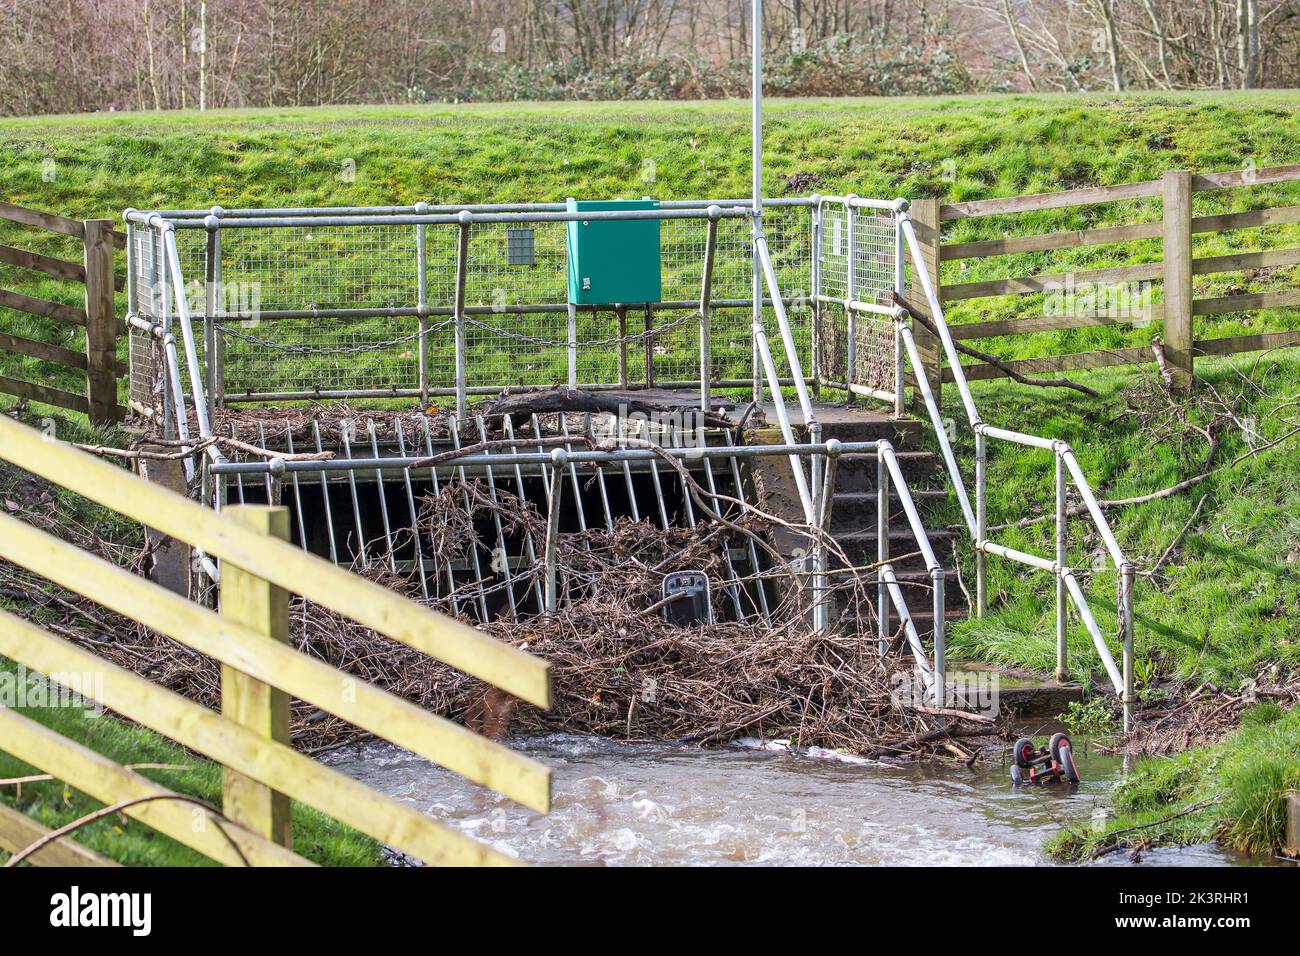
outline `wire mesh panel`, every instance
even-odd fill
[[[855,297],[858,301],[889,306],[895,285],[896,226],[893,214],[871,209],[854,209],[853,237],[854,253]]]
[[[223,366],[224,398],[235,398],[247,395],[372,390],[378,391],[413,390],[420,387],[419,362],[420,324],[415,316],[352,321],[333,319],[226,320],[217,326]],[[437,334],[450,340],[449,321],[429,334],[431,342]]]
[[[262,311],[415,308],[418,300],[418,274],[415,226],[369,224],[349,226],[304,226],[221,230],[221,278],[224,294],[244,289],[251,298],[255,293]],[[191,277],[202,279],[202,271]]]
[[[455,309],[462,227],[459,223],[390,224],[376,214],[373,221],[350,225],[238,225],[216,230],[177,228],[175,236],[198,357],[212,350],[219,398],[230,400],[340,393],[359,396],[456,389],[458,363]],[[470,222],[464,272],[463,369],[468,389],[481,392],[511,386],[545,387],[568,382],[570,365],[567,223],[525,219],[516,222]],[[710,223],[702,214],[695,218],[668,218],[659,222],[662,293],[647,317],[644,305],[578,307],[576,315],[576,380],[588,386],[698,381],[700,374],[700,298]],[[748,219],[718,219],[710,298],[713,381],[748,381],[752,374],[752,321],[753,243]],[[809,364],[813,237],[811,208],[792,206],[765,209],[763,229],[803,362]],[[160,230],[137,228],[132,272],[142,314],[164,319],[170,307],[158,295],[165,270]],[[783,376],[788,364],[770,308],[766,320]],[[205,285],[209,269],[215,270],[220,283]],[[139,389],[151,376],[142,363]],[[142,342],[137,352],[143,364],[148,351]],[[189,391],[184,356],[181,374]]]
[[[896,361],[894,325],[892,321],[878,317],[866,315],[857,315],[853,324],[855,340],[854,363],[852,383],[878,391],[892,393],[895,387],[895,367]]]

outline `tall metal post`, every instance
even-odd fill
[[[545,545],[544,571],[545,575],[545,612],[549,615],[554,613],[557,603],[557,561],[558,539],[563,488],[563,478],[568,456],[564,448],[556,448],[551,453],[552,466],[551,471],[549,512]]]
[[[418,341],[418,383],[422,408],[427,408],[429,403],[428,358],[428,321],[429,307],[428,300],[427,245],[426,225],[422,223],[415,227],[417,262],[417,308],[420,334]],[[416,203],[416,213],[421,214],[427,212],[427,203]]]
[[[975,436],[976,525],[975,548],[976,576],[976,617],[983,617],[987,610],[987,554],[984,549],[987,522],[986,503],[987,459],[987,440],[981,428],[977,428]],[[918,374],[924,374],[923,369],[917,369]]]
[[[1058,447],[1055,456],[1056,538],[1056,639],[1057,651],[1056,680],[1065,681],[1067,662],[1067,597],[1064,576],[1067,559],[1067,535],[1066,472],[1063,458]]]
[[[889,530],[890,486],[883,442],[877,453],[877,536],[878,540],[877,561],[880,566],[877,570],[878,582],[877,594],[878,640],[878,653],[883,657],[887,651],[890,634],[890,608],[888,588],[885,577],[884,565],[889,559]]]
[[[763,320],[763,303],[761,267],[757,249],[757,237],[761,229],[762,207],[762,156],[763,142],[762,97],[762,0],[752,0],[752,88],[751,121],[752,130],[751,187],[753,226],[751,248],[752,259],[753,337],[752,345],[754,357],[753,374],[754,378],[753,401],[762,404],[762,388],[759,367],[759,336],[762,332]]]
[[[901,418],[904,413],[904,390],[905,386],[904,365],[904,345],[902,333],[902,324],[908,318],[900,314],[896,319],[894,327],[894,415]],[[906,289],[905,237],[896,211],[895,216],[895,292],[900,296],[905,296]],[[906,201],[898,200],[900,204]]]
[[[814,397],[820,397],[821,373],[822,363],[821,348],[823,312],[821,300],[821,263],[823,204],[820,194],[814,194],[813,198],[810,273],[811,282],[810,299],[812,311],[812,330],[810,348],[810,361],[812,369],[812,384]]]
[[[846,385],[853,385],[856,379],[857,325],[857,314],[854,304],[856,300],[856,271],[855,212],[852,204],[857,195],[851,194],[845,200],[847,227],[846,304],[847,341],[846,364]],[[846,401],[851,404],[856,401],[856,396],[850,387],[847,393]]]
[[[717,205],[709,205],[708,210],[708,220],[705,253],[702,276],[700,307],[700,404],[701,411],[708,412],[711,406],[711,397],[710,393],[712,369],[711,350],[711,291],[716,251],[718,224],[721,211]]]
[[[1126,562],[1119,570],[1119,603],[1123,633],[1123,729],[1126,734],[1132,729],[1135,698],[1134,693],[1134,651],[1133,646],[1134,628],[1132,598],[1135,573],[1133,565]]]

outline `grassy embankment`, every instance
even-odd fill
[[[275,206],[548,199],[564,197],[743,195],[747,190],[748,142],[743,104],[569,104],[97,116],[0,121],[0,198],[79,217],[117,216],[124,207]],[[773,103],[768,116],[767,190],[782,193],[782,175],[803,171],[821,176],[824,191],[960,200],[1155,178],[1168,168],[1218,170],[1296,162],[1300,117],[1293,94],[965,98]],[[1293,668],[1297,660],[1296,489],[1300,460],[1293,443],[1270,450],[1177,496],[1114,513],[1119,539],[1139,568],[1150,568],[1205,499],[1158,578],[1138,581],[1138,651],[1144,685],[1158,674],[1234,685],[1274,660]],[[1100,497],[1117,498],[1151,492],[1195,473],[1199,460],[1195,441],[1156,443],[1125,409],[1122,393],[1146,371],[1116,370],[1081,375],[1103,398],[1003,384],[977,384],[977,399],[987,420],[1065,438],[1073,444]],[[990,561],[994,615],[953,628],[951,655],[1048,669],[1053,663],[1051,581]],[[947,233],[953,241],[1122,223],[1159,216],[1158,203],[1134,202],[957,224]],[[992,522],[1020,517],[1027,508],[1050,509],[1050,463],[1047,454],[999,449],[990,476]],[[949,266],[949,282],[1158,259],[1159,243],[1145,242]],[[1151,328],[1114,326],[974,342],[1006,358],[1144,344]],[[1300,361],[1293,353],[1268,356],[1254,374],[1264,391],[1246,395],[1241,413],[1255,415],[1264,441],[1282,434],[1269,412],[1300,392]],[[1299,245],[1300,228],[1289,226],[1197,238],[1196,255]],[[1197,196],[1197,215],[1298,202],[1295,184]],[[1300,327],[1296,309],[1197,319],[1201,337]],[[1198,296],[1295,286],[1295,268],[1196,278]],[[955,322],[1034,313],[1037,302],[1007,297],[953,307]],[[1105,616],[1113,606],[1114,575],[1099,570],[1089,583],[1095,606]],[[1045,549],[1045,525],[1006,532],[999,540],[1014,547]],[[1226,362],[1203,361],[1200,373],[1235,395],[1239,378]],[[1074,627],[1069,640],[1076,674],[1097,665],[1083,631]],[[45,338],[58,329],[5,312],[6,329]],[[1242,453],[1245,439],[1236,429],[1225,435],[1219,462]],[[1085,537],[1072,550],[1072,560],[1087,567],[1098,543]],[[29,291],[75,302],[75,293],[44,283]],[[338,176],[348,158],[356,163],[355,182]],[[642,178],[647,158],[654,161],[655,183]],[[1247,355],[1230,364],[1248,370],[1255,360]],[[78,390],[75,374],[54,382]],[[40,251],[68,254],[54,241]]]

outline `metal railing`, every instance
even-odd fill
[[[660,337],[675,329],[651,324],[656,311],[691,306],[685,327],[698,323],[698,374],[690,379],[659,384],[698,387],[701,407],[709,408],[711,388],[740,386],[770,395],[784,445],[753,450],[753,454],[788,456],[806,526],[829,529],[836,461],[841,454],[876,454],[900,497],[935,587],[934,664],[929,664],[892,567],[883,567],[879,594],[882,642],[894,609],[922,671],[943,686],[942,574],[889,443],[823,443],[809,388],[823,381],[813,352],[824,328],[841,318],[851,343],[861,342],[860,329],[893,313],[884,303],[903,281],[895,203],[849,197],[813,197],[809,199],[663,202],[660,209],[572,213],[559,203],[289,210],[128,212],[131,327],[150,344],[157,366],[132,378],[162,402],[133,401],[133,407],[184,440],[212,437],[215,408],[236,399],[266,401],[318,398],[455,394],[458,419],[464,420],[470,395],[519,385],[478,368],[469,334],[486,312],[510,318],[568,313],[562,336],[545,340],[524,327],[493,330],[535,352],[550,347],[565,356],[564,380],[571,386],[612,389],[629,383],[627,345],[643,344],[647,384],[659,383],[654,371]],[[645,332],[627,335],[627,307],[614,306],[618,334],[597,343],[583,341],[564,287],[530,286],[509,302],[487,307],[469,305],[477,229],[484,226],[531,227],[595,219],[649,219],[696,228],[699,240],[667,246],[664,274],[694,276],[698,298],[647,304]],[[379,346],[419,345],[417,388],[230,392],[230,341],[242,341],[276,355],[362,354],[377,343],[337,346],[269,339],[288,322],[307,319],[318,326],[411,315],[419,327]],[[281,243],[262,253],[263,272],[273,273],[271,252],[287,257],[276,274],[297,272],[299,286],[335,289],[334,297],[303,310],[301,288],[245,312],[224,309],[226,282],[252,273],[234,268],[238,235],[276,235],[293,229],[318,238],[329,229],[360,238],[362,255],[342,245],[332,260],[308,257],[309,269],[293,258],[294,246]],[[346,305],[346,279],[373,262],[367,254],[376,229],[399,230],[410,236],[416,262],[415,303],[400,306]],[[374,472],[409,467],[407,457],[358,456],[348,447],[343,458],[322,463],[229,461],[217,444],[204,443],[200,480],[203,498],[220,508],[222,480],[255,473],[294,480],[303,473]],[[884,352],[873,346],[855,352],[843,385],[853,393],[901,403],[901,332],[893,327]],[[609,468],[654,457],[646,451],[583,452],[568,447],[537,457],[522,453],[484,455],[486,469],[537,467],[549,475],[548,509],[558,515],[557,476],[589,458]],[[739,346],[752,378],[717,373],[717,312],[753,311],[751,327]],[[583,381],[578,356],[596,343],[618,351],[618,380]],[[814,537],[814,611],[820,628],[830,627],[826,588],[828,558],[823,535]],[[428,373],[435,332],[451,335],[455,380],[437,382]],[[453,246],[451,304],[443,304],[429,283],[438,261],[429,249]],[[806,441],[796,433],[782,393],[792,387],[805,420]],[[543,602],[554,607],[554,562],[549,560]],[[812,294],[784,292],[782,282],[808,278]],[[710,451],[735,461],[752,450],[731,446]],[[886,377],[868,379],[854,370],[860,358],[864,368],[884,368]],[[201,289],[188,278],[186,263],[203,271]],[[741,277],[752,283],[750,299],[736,297]],[[508,373],[524,359],[518,349],[507,356]],[[436,229],[455,233],[455,243],[432,239]],[[779,335],[779,349],[768,340],[768,317]],[[736,230],[748,223],[750,242],[738,240]],[[214,564],[199,555],[210,577],[218,575]],[[540,553],[553,556],[553,531]],[[257,334],[234,327],[241,316]],[[790,215],[809,217],[792,231]],[[311,268],[326,274],[311,286]],[[189,408],[199,435],[190,436]],[[768,238],[773,216],[778,243]],[[478,461],[456,460],[458,471]]]
[[[1056,579],[1057,679],[1064,679],[1067,663],[1067,598],[1075,608],[1094,645],[1110,681],[1122,700],[1125,732],[1131,727],[1133,707],[1133,612],[1132,597],[1135,569],[1122,551],[1070,446],[1062,440],[1046,438],[990,425],[979,414],[908,212],[906,199],[896,201],[900,243],[904,243],[913,265],[913,272],[925,298],[975,440],[975,504],[973,509],[942,417],[913,336],[905,321],[909,312],[900,306],[894,309],[895,322],[927,412],[966,525],[976,548],[976,614],[983,616],[987,608],[987,555],[994,555],[1028,567],[1052,573]],[[990,540],[987,528],[987,453],[989,440],[1052,451],[1055,461],[1055,553],[1048,558],[1008,547]],[[1073,483],[1117,573],[1118,630],[1122,646],[1122,670],[1117,666],[1076,575],[1068,560],[1067,484]]]

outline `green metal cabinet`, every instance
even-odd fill
[[[568,222],[568,302],[575,304],[598,304],[659,302],[662,292],[660,249],[661,219],[637,220],[581,220]],[[570,198],[567,210],[574,212],[659,209],[661,203],[655,200],[578,201]]]

